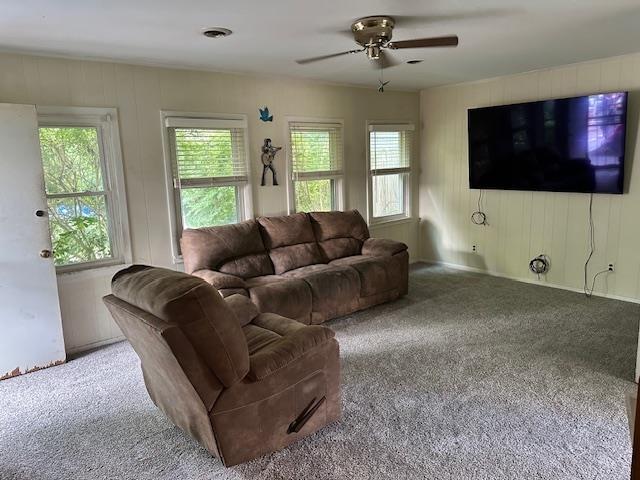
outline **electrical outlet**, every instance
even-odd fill
[[[474,245],[472,247],[472,252],[477,252],[477,247],[478,246]]]
[[[615,264],[613,263],[609,263],[608,266],[608,271],[613,272],[615,271]]]

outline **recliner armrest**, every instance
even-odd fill
[[[247,325],[260,314],[255,304],[247,297],[241,294],[234,294],[224,298],[224,300],[237,318],[241,326]]]
[[[392,256],[408,249],[407,245],[401,242],[387,239],[369,238],[364,243],[362,249],[362,255],[377,256]]]
[[[227,289],[246,288],[246,285],[243,279],[237,276],[207,269],[203,269],[192,272],[193,275],[201,278],[218,290]]]
[[[320,325],[305,325],[298,322],[275,314],[263,313],[253,320],[253,324],[281,335],[279,339],[268,344],[250,356],[250,370],[247,377],[252,380],[260,380],[288,365],[310,350],[333,338],[336,334],[330,329]]]

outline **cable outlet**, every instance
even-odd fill
[[[474,245],[472,247],[472,252],[477,252],[477,247],[478,246]]]
[[[613,263],[609,263],[608,266],[608,271],[613,272],[615,272],[615,264]]]

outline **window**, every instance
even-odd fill
[[[58,271],[75,270],[131,262],[126,206],[116,111],[111,109],[39,107],[39,132],[54,261]]]
[[[342,208],[343,148],[343,124],[338,122],[330,122],[322,123],[316,122],[290,120],[288,124],[289,128],[289,147],[288,152],[291,177],[290,181],[289,210],[298,212],[338,210]]]
[[[246,118],[218,119],[207,117],[176,116],[163,112],[166,129],[166,145],[169,149],[167,175],[168,185],[170,192],[174,256],[176,260],[180,257],[179,242],[183,229],[206,227],[236,223],[251,217],[249,176],[246,154]]]
[[[406,218],[410,216],[411,157],[412,137],[413,125],[369,125],[369,167],[370,171],[369,182],[369,217],[370,223],[382,222]]]

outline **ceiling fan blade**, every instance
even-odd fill
[[[388,52],[381,50],[379,59],[370,59],[370,66],[376,70],[390,68],[404,63],[395,58]]]
[[[487,8],[489,9],[463,11],[452,13],[425,15],[390,15],[396,22],[396,27],[408,28],[419,27],[429,24],[469,20],[477,20],[485,18],[496,18],[516,15],[525,11],[521,8]]]
[[[392,49],[419,48],[438,47],[448,47],[446,46],[454,47],[458,45],[459,41],[456,35],[450,36],[416,39],[401,41],[393,41],[388,43],[385,47]]]
[[[328,59],[349,54],[359,53],[365,50],[363,49],[358,49],[356,50],[351,50],[338,53],[331,54],[320,56],[303,59],[296,60],[296,64],[297,63],[302,65],[314,62]]]

